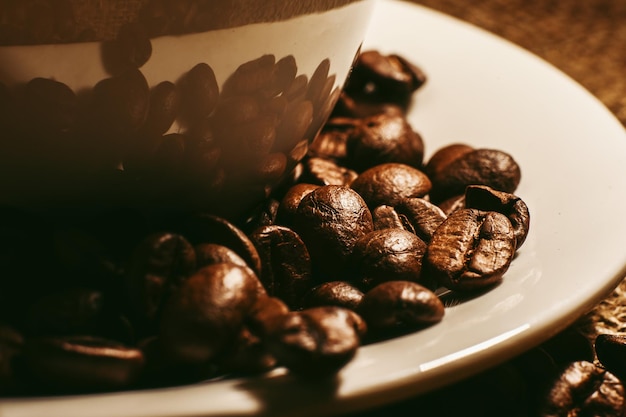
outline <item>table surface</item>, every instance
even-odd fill
[[[407,0],[467,21],[515,43],[546,60],[574,79],[602,101],[609,110],[626,126],[626,1],[620,0]],[[546,381],[532,380],[542,372],[524,372],[524,368],[562,366],[574,360],[590,358],[594,361],[592,346],[598,333],[626,333],[626,279],[603,301],[569,328],[544,344],[504,364],[499,365],[481,374],[438,391],[356,415],[353,417],[414,416],[481,416],[534,417],[531,403],[538,398],[535,385]]]

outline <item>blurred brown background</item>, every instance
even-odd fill
[[[626,125],[626,0],[410,0],[420,4],[470,22],[517,44],[545,59],[576,80],[595,95]]]

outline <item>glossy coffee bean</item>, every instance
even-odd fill
[[[268,346],[270,351],[276,358],[279,364],[285,366],[292,372],[310,377],[324,377],[334,375],[353,358],[360,344],[359,325],[353,311],[338,307],[318,307],[290,313],[284,317],[272,335],[268,339]]]
[[[421,275],[422,269],[422,263],[427,247],[426,243],[415,234],[405,230],[396,228],[387,228],[380,230],[375,230],[363,236],[356,241],[352,255],[352,260],[357,282],[361,288],[369,289],[383,282],[390,281],[403,281],[424,282]]]
[[[507,217],[497,212],[487,212],[474,209],[461,209],[451,214],[437,229],[429,242],[425,259],[425,267],[440,284],[452,290],[476,290],[493,285],[501,281],[504,274],[508,269],[515,253],[516,242],[513,228]]]
[[[145,364],[145,360],[141,350],[123,345],[106,339],[84,336],[34,338],[28,340],[25,346],[25,361],[28,371],[47,392],[75,393],[82,392],[107,391],[131,388],[136,383]]]
[[[610,334],[604,333],[598,335],[595,340],[595,352],[600,363],[609,371],[621,379],[626,378],[626,337],[622,334]]]
[[[349,258],[355,243],[362,236],[373,230],[373,223],[371,214],[365,202],[358,193],[348,187],[329,185],[315,189],[304,197],[298,207],[294,222],[295,231],[299,234],[307,247],[311,256],[314,273],[318,271],[329,280],[342,279],[350,266]]]
[[[356,312],[361,302],[364,294],[359,288],[347,281],[330,281],[318,285],[310,289],[306,294],[303,301],[303,306],[306,308],[322,306],[336,306],[346,308]]]
[[[261,282],[269,295],[282,299],[289,307],[294,308],[298,307],[304,294],[312,285],[311,259],[307,248],[298,234],[288,227],[276,225],[270,225],[254,230],[249,236],[258,251],[262,264],[262,273],[260,277]]]
[[[393,162],[405,164],[417,168],[421,168],[424,154],[424,143],[421,137],[412,127],[401,112],[393,112],[389,111],[362,119],[347,142],[347,152],[349,156],[347,165],[359,172],[380,164]]]
[[[543,417],[570,416],[597,416],[614,417],[623,416],[626,409],[625,390],[618,378],[608,371],[591,362],[583,361],[572,362],[553,383],[545,399],[539,415]]]
[[[260,57],[241,64],[230,77],[226,81],[223,88],[223,95],[228,96],[246,95],[257,92],[262,88],[271,84],[274,74],[275,55],[267,54]]]
[[[465,195],[465,206],[469,208],[475,208],[480,210],[495,211],[502,213],[510,220],[513,226],[516,239],[516,244],[517,248],[521,247],[525,240],[528,234],[530,226],[530,216],[528,207],[524,201],[519,197],[511,193],[495,190],[491,187],[478,185],[471,185],[466,188]]]
[[[373,332],[384,333],[398,329],[417,329],[440,322],[444,315],[444,305],[432,291],[417,283],[409,281],[388,281],[378,285],[366,292],[357,311],[366,322],[369,329]]]
[[[395,206],[402,198],[419,197],[423,197],[430,192],[432,185],[430,179],[421,171],[415,168],[405,164],[395,163],[387,163],[375,166],[363,172],[352,182],[351,186],[367,203],[370,208],[374,208],[381,205],[388,205]]]
[[[146,237],[135,249],[130,259],[125,278],[126,301],[133,318],[139,322],[153,323],[162,309],[162,304],[174,288],[179,287],[196,268],[196,255],[192,245],[181,235],[166,232],[152,234]]]
[[[164,348],[170,356],[182,362],[201,363],[211,360],[229,348],[241,330],[244,320],[257,299],[259,282],[253,270],[228,263],[210,265],[200,269],[187,279],[167,300],[164,306],[160,322],[159,335]]]
[[[438,202],[450,197],[464,193],[465,189],[468,185],[485,185],[504,192],[513,193],[521,181],[521,171],[519,166],[510,154],[496,149],[475,149],[460,156],[430,177],[433,188],[431,194],[433,202]]]
[[[401,56],[395,54],[385,55],[375,50],[369,50],[361,53],[355,63],[353,72],[344,89],[354,96],[364,97],[360,100],[380,102],[392,102],[406,107],[414,91],[425,83],[426,77],[418,67]]]

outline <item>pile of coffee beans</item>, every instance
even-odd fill
[[[352,359],[360,346],[422,329],[445,319],[445,300],[436,291],[446,289],[447,297],[477,295],[497,287],[529,232],[529,208],[515,193],[522,174],[514,158],[502,150],[478,148],[459,143],[441,147],[425,162],[424,143],[405,118],[413,94],[427,81],[421,70],[400,56],[362,51],[330,119],[290,176],[251,215],[227,218],[206,210],[153,212],[118,206],[89,216],[58,217],[8,206],[0,208],[0,391],[4,396],[100,392],[188,383],[217,377],[258,374],[280,366],[307,379],[334,376]],[[250,86],[238,73],[222,88],[218,121],[231,121],[249,107],[250,97],[241,93]],[[93,91],[107,104],[123,92],[133,92],[135,71],[104,82]],[[287,109],[282,124],[297,125],[303,135],[310,125],[312,101],[300,101]],[[265,57],[246,66],[240,71],[283,68],[295,82],[294,64]],[[106,124],[124,129],[135,125],[136,106],[125,107]],[[243,127],[238,138],[248,141],[268,114],[262,111],[250,126],[243,119],[224,131]],[[191,82],[210,79],[208,65],[192,69],[189,82],[196,94],[214,83]],[[210,87],[189,111],[204,114],[213,101]],[[325,65],[309,82],[330,85]],[[272,148],[259,141],[248,148],[273,156]],[[150,155],[172,156],[175,136],[162,151]],[[232,157],[248,158],[247,147],[237,145]],[[308,109],[306,129],[298,124],[305,105]],[[161,97],[167,97],[168,87],[163,85]],[[284,143],[284,153],[296,145]]]

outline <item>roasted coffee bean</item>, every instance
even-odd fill
[[[201,120],[211,115],[217,105],[220,93],[214,71],[207,63],[199,63],[187,72],[178,83],[179,89],[181,96],[181,110],[183,118],[190,123]]]
[[[254,230],[249,236],[256,248],[262,261],[262,273],[260,279],[268,294],[281,299],[290,307],[294,309],[298,307],[304,294],[312,286],[311,259],[307,248],[298,234],[288,227],[276,225],[270,225]]]
[[[441,285],[453,290],[478,290],[499,283],[509,267],[515,253],[515,237],[512,225],[505,215],[495,212],[487,212],[474,209],[461,209],[451,214],[437,229],[428,245],[425,261],[425,267]]]
[[[468,208],[474,208],[487,211],[496,211],[502,213],[510,220],[513,226],[516,239],[516,245],[518,249],[524,242],[528,234],[530,225],[530,216],[528,207],[524,201],[519,197],[511,193],[495,190],[491,187],[478,185],[471,185],[466,188],[465,195],[465,206]]]
[[[623,385],[615,375],[591,362],[583,361],[578,361],[570,364],[553,383],[549,391],[539,414],[542,417],[571,416],[590,416],[619,417],[623,416],[626,409],[625,392]]]
[[[304,169],[302,176],[302,181],[309,183],[320,185],[331,185],[350,186],[352,183],[358,176],[357,172],[339,165],[332,160],[315,157],[311,157],[306,159],[303,163]]]
[[[618,377],[623,380],[626,376],[626,336],[622,334],[612,334],[604,333],[598,335],[595,340],[595,352],[600,363],[609,371]]]
[[[134,320],[141,324],[153,325],[155,320],[160,312],[163,303],[173,289],[179,287],[196,268],[196,255],[192,245],[182,236],[177,234],[165,232],[148,235],[138,246],[131,257],[127,269],[125,280],[126,302]]]
[[[275,152],[274,153],[270,153],[263,156],[252,166],[252,173],[255,174],[255,178],[254,182],[259,182],[265,184],[277,184],[284,175],[287,169],[287,165],[288,163],[286,154]],[[257,156],[262,154],[258,153]]]
[[[160,322],[159,335],[164,348],[173,358],[181,362],[201,363],[211,360],[230,347],[241,330],[245,319],[258,297],[259,280],[252,270],[228,263],[210,265],[200,269],[187,279],[167,300],[164,306]]]
[[[387,281],[376,286],[366,292],[357,311],[366,322],[369,330],[379,334],[385,334],[391,331],[406,329],[414,330],[440,322],[443,318],[445,312],[443,303],[431,290],[417,283],[409,281]]]
[[[362,196],[370,208],[374,208],[381,205],[389,205],[394,206],[404,198],[415,197],[424,197],[430,192],[432,184],[429,178],[421,171],[415,168],[405,164],[395,163],[385,163],[370,168],[363,172],[352,182],[351,187]]]
[[[130,388],[136,383],[145,364],[145,360],[141,350],[123,345],[106,339],[87,336],[68,336],[62,337],[29,338],[26,343],[24,352],[27,369],[34,379],[48,392],[74,393],[118,390]]]
[[[23,95],[24,103],[24,110],[26,117],[27,128],[34,129],[36,134],[49,133],[56,134],[70,131],[74,126],[76,120],[77,114],[78,99],[70,87],[63,83],[52,79],[42,78],[34,78],[27,83],[24,87]]]
[[[346,308],[355,311],[358,309],[364,294],[361,290],[352,284],[346,281],[330,281],[318,285],[310,289],[306,294],[303,301],[303,307],[308,308],[322,306],[336,306]]]
[[[468,185],[486,185],[497,190],[512,193],[517,189],[521,179],[521,171],[519,166],[510,154],[496,149],[477,149],[465,153],[448,164],[440,171],[431,176],[432,185],[431,198],[434,203],[442,201],[450,197],[464,193],[465,189]]]
[[[285,193],[280,202],[277,214],[277,222],[289,227],[293,227],[294,216],[296,216],[298,206],[305,195],[320,187],[320,185],[300,182],[290,187]]]
[[[413,233],[416,232],[405,216],[398,213],[394,207],[386,205],[381,205],[372,210],[372,214],[375,230],[379,230],[389,228],[397,228],[407,230]]]
[[[359,54],[352,73],[345,88],[347,92],[363,101],[386,102],[397,104],[405,108],[407,107],[414,91],[423,85],[426,81],[426,76],[417,66],[411,63],[401,56],[396,54],[384,55],[375,50],[368,50]]]
[[[411,224],[413,230],[424,242],[429,242],[438,227],[447,217],[445,213],[437,206],[423,198],[406,198],[399,201],[395,208],[398,213]]]
[[[296,215],[293,220],[295,231],[300,235],[307,247],[311,256],[314,272],[318,272],[332,280],[342,279],[350,265],[349,258],[354,245],[359,238],[373,230],[373,223],[371,214],[365,202],[356,191],[344,186],[327,185],[316,189],[304,196],[298,207]]]
[[[424,143],[421,136],[414,130],[402,113],[398,111],[381,113],[364,119],[358,124],[347,142],[348,166],[359,172],[363,171],[374,166],[386,163],[401,163],[421,169],[424,153]]]
[[[309,377],[325,377],[334,375],[353,358],[360,344],[359,329],[361,323],[357,322],[356,315],[350,310],[338,307],[316,307],[290,313],[283,317],[275,330],[268,338],[268,347],[270,351],[277,359],[279,364],[285,366],[292,372]]]
[[[202,243],[213,243],[225,246],[236,252],[259,277],[261,274],[261,261],[257,250],[247,235],[238,227],[232,222],[216,215],[204,213],[183,216],[182,223],[175,227],[180,229],[182,235],[188,238],[191,243],[195,245]]]
[[[357,240],[353,248],[352,259],[354,271],[359,287],[368,289],[387,281],[406,281],[419,282],[434,289],[434,283],[427,283],[422,277],[422,263],[427,247],[426,243],[415,234],[405,230],[396,228],[386,228],[368,233]]]

